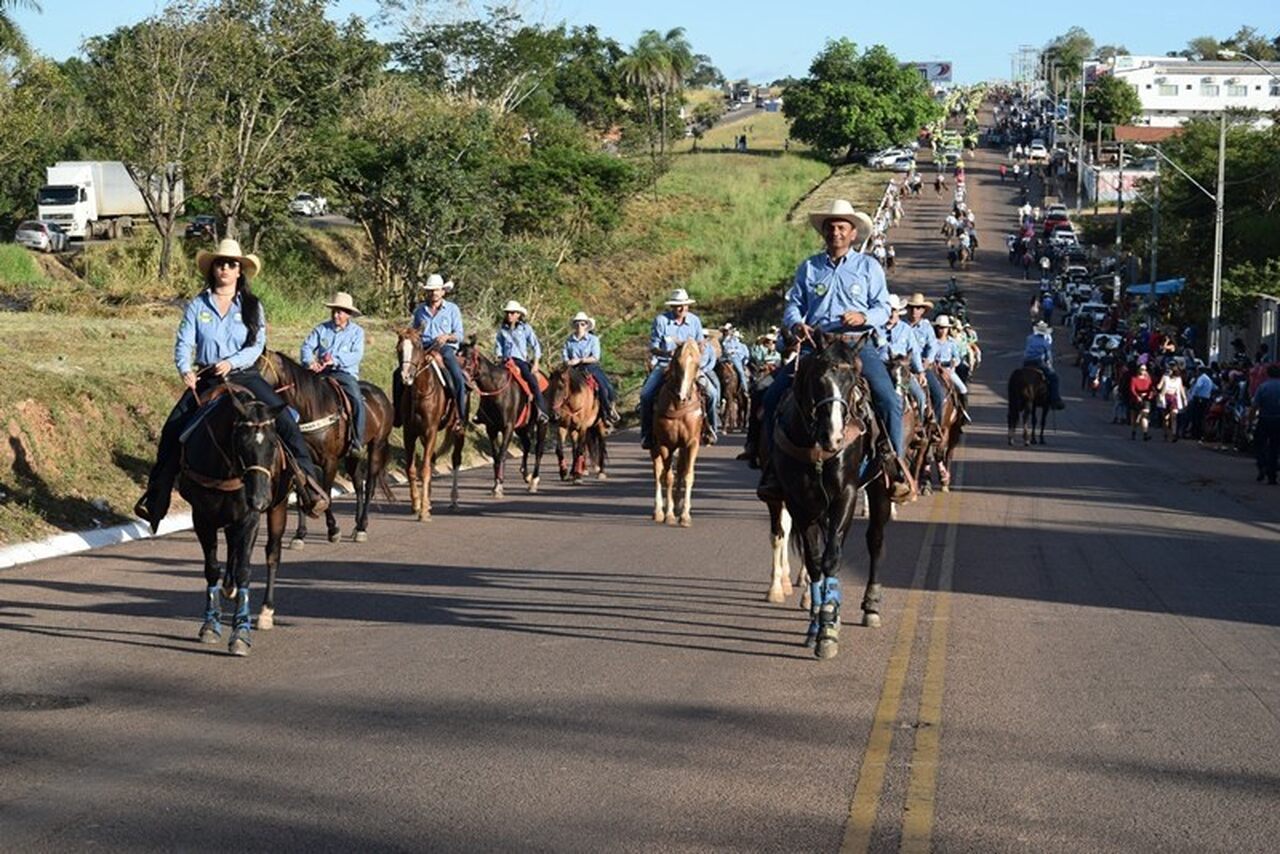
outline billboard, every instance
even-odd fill
[[[952,62],[932,61],[934,62],[913,62],[904,64],[915,69],[920,73],[926,82],[951,82],[952,76]]]

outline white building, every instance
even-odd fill
[[[1280,110],[1280,81],[1249,61],[1195,61],[1177,57],[1123,56],[1086,68],[1087,76],[1111,73],[1135,87],[1142,104],[1142,112],[1134,124],[1155,127],[1178,127],[1191,118],[1215,116],[1225,109],[1249,109],[1267,113]],[[1258,119],[1259,127],[1269,126],[1273,120],[1268,115]],[[1280,76],[1280,63],[1268,63],[1268,69]]]

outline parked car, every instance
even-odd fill
[[[885,168],[897,173],[909,173],[915,168],[916,162],[913,155],[903,155],[886,164]]]
[[[1047,237],[1055,230],[1062,227],[1070,227],[1070,222],[1068,218],[1065,214],[1048,214],[1044,219],[1042,225],[1042,234]]]
[[[1105,304],[1092,302],[1080,304],[1073,312],[1069,321],[1074,331],[1078,330],[1088,324],[1095,326],[1102,323],[1108,313],[1108,308]]]
[[[1068,282],[1077,282],[1090,283],[1091,275],[1087,267],[1081,265],[1069,264],[1064,270],[1063,275]]]
[[[187,226],[184,233],[184,238],[190,240],[214,240],[216,236],[216,217],[209,215],[197,215]]]
[[[1049,235],[1049,244],[1056,246],[1062,246],[1078,244],[1078,238],[1073,228],[1069,224],[1066,224],[1055,227]]]
[[[1050,205],[1045,208],[1045,213],[1046,219],[1057,216],[1066,219],[1069,214],[1069,208],[1064,204],[1056,203]]]
[[[874,153],[868,156],[867,160],[867,164],[874,168],[885,168],[888,163],[902,156],[912,154],[910,149],[898,147],[890,147]]]
[[[66,251],[68,244],[68,236],[57,223],[44,220],[28,220],[20,223],[15,233],[14,242],[20,245],[48,253]]]
[[[321,216],[327,213],[327,200],[323,197],[300,191],[289,204],[289,209],[292,214],[311,217]]]
[[[1048,150],[1042,141],[1037,140],[1033,140],[1028,149],[1027,160],[1032,163],[1047,163],[1049,159],[1049,154]]]

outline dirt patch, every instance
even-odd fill
[[[82,278],[64,263],[63,256],[37,253],[33,253],[33,261],[44,276],[54,283],[65,284],[83,284]]]

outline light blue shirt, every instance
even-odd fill
[[[703,328],[699,317],[691,312],[686,314],[682,323],[677,323],[672,312],[665,312],[656,317],[651,330],[650,349],[663,351],[664,355],[655,357],[655,365],[664,365],[668,363],[672,354],[679,343],[689,339],[701,344],[705,339]]]
[[[938,340],[935,358],[936,363],[945,367],[953,367],[959,364],[963,358],[965,349],[958,341],[948,338]]]
[[[306,367],[313,361],[323,361],[326,356],[331,356],[333,367],[359,378],[359,366],[364,354],[365,342],[364,330],[353,321],[348,321],[346,327],[341,330],[330,320],[318,324],[305,339],[300,350],[301,363]]]
[[[513,328],[503,323],[497,330],[495,341],[495,352],[500,359],[513,358],[532,363],[540,360],[542,353],[540,343],[532,327],[526,321],[520,321]]]
[[[1189,393],[1189,397],[1193,399],[1199,398],[1208,399],[1212,397],[1215,387],[1211,377],[1208,373],[1201,373],[1192,384]]]
[[[749,352],[745,344],[739,338],[734,337],[725,339],[722,343],[722,349],[724,357],[740,365],[744,365],[749,358]]]
[[[601,348],[598,336],[592,333],[588,333],[581,338],[571,334],[566,340],[562,349],[562,360],[566,363],[576,359],[593,358],[598,362],[601,358]]]
[[[788,293],[782,319],[784,327],[789,329],[802,322],[827,332],[841,331],[844,327],[841,318],[845,312],[854,311],[864,314],[869,327],[882,328],[889,317],[888,293],[883,269],[873,257],[851,251],[836,263],[823,251],[807,259],[799,265]]]
[[[935,331],[930,321],[922,317],[915,325],[908,325],[915,337],[920,351],[922,361],[927,364],[933,363],[936,359],[936,354],[938,339]]]
[[[1052,339],[1039,333],[1033,333],[1027,337],[1024,352],[1024,362],[1036,362],[1046,365],[1052,362]]]
[[[918,341],[911,328],[907,323],[900,321],[891,327],[886,328],[881,336],[882,342],[878,349],[882,358],[888,361],[892,358],[904,355],[909,356],[911,372],[918,374],[922,373],[924,368]]]
[[[253,366],[264,351],[266,339],[265,316],[259,303],[258,329],[253,343],[247,347],[248,329],[242,318],[240,293],[235,295],[225,316],[219,314],[210,290],[206,290],[188,303],[177,331],[174,354],[175,365],[180,375],[193,371],[196,366],[206,367],[225,360],[237,371]]]
[[[447,334],[456,336],[456,340],[445,345],[456,349],[464,334],[461,312],[456,304],[445,300],[433,315],[427,303],[420,304],[413,314],[412,327],[421,331],[423,346],[429,348],[433,345],[434,339],[440,335]]]
[[[701,372],[705,374],[714,375],[717,358],[715,349],[708,344],[703,346],[701,350],[699,368]]]

